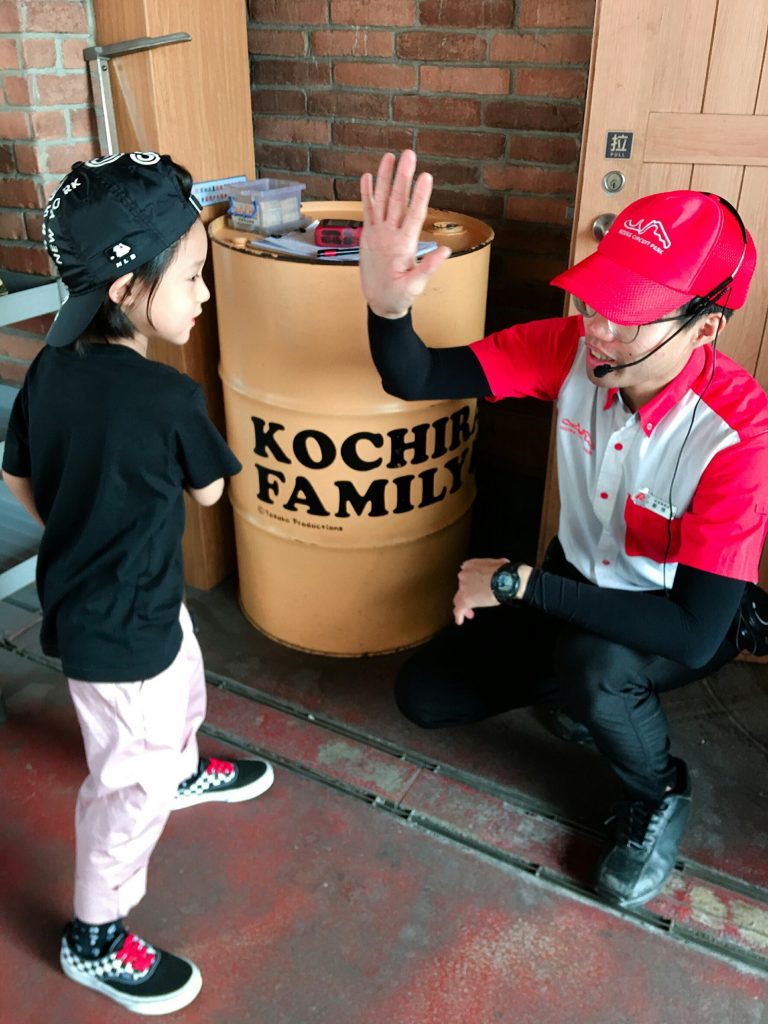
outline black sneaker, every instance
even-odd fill
[[[173,810],[202,803],[215,801],[231,803],[249,800],[260,795],[270,788],[274,780],[274,773],[271,764],[262,760],[246,760],[230,761],[214,758],[200,758],[198,771],[180,784],[174,798]]]
[[[678,761],[678,786],[660,802],[652,803],[641,800],[625,800],[616,805],[614,845],[604,856],[598,866],[595,885],[596,892],[606,900],[623,908],[635,907],[645,903],[657,895],[674,868],[677,857],[679,843],[685,829],[690,810],[691,788],[685,763]]]
[[[67,928],[61,942],[60,962],[63,972],[71,979],[112,999],[126,1009],[142,1015],[161,1015],[179,1010],[193,1001],[202,988],[202,979],[199,969],[190,961],[155,948],[124,929],[117,935],[106,954],[96,959],[88,959],[80,956],[69,942]]]

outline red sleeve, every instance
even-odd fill
[[[744,443],[727,448],[715,455],[704,472],[695,493],[690,509],[682,518],[680,544],[677,561],[691,567],[745,581],[757,582],[760,559],[768,527],[768,436],[764,433],[755,436]]]
[[[582,333],[582,321],[580,316],[545,319],[517,325],[490,335],[472,344],[471,349],[481,365],[495,399],[511,397],[531,397],[552,401],[556,399],[574,360]]]

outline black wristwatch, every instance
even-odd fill
[[[498,601],[503,604],[509,604],[514,601],[520,586],[520,577],[518,571],[520,563],[508,562],[495,571],[491,579],[491,590]]]

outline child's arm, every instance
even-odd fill
[[[221,496],[224,490],[224,478],[222,477],[214,481],[205,487],[197,489],[189,486],[185,488],[188,494],[198,503],[204,506],[210,506],[216,503]]]
[[[43,526],[45,525],[36,507],[33,495],[32,487],[30,478],[16,476],[10,473],[6,470],[2,470],[2,476],[3,480],[10,491],[32,517]]]

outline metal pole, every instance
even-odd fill
[[[94,98],[100,147],[103,155],[110,155],[118,151],[117,137],[109,71],[109,62],[111,58],[175,43],[190,41],[192,37],[187,33],[174,33],[156,37],[143,37],[103,46],[95,46],[84,49],[83,56],[89,68],[89,74]]]

